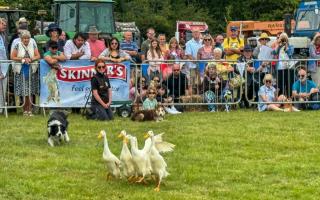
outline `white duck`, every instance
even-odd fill
[[[122,130],[119,135],[118,137],[121,138],[123,138],[123,144],[120,156],[121,166],[122,171],[122,175],[128,179],[128,181],[132,181],[130,180],[136,175],[135,168],[132,156],[127,144],[129,140],[129,139],[125,130]]]
[[[155,144],[154,145],[156,149],[157,149],[159,153],[164,153],[173,151],[175,146],[174,144],[164,141],[163,142],[162,135],[165,133],[162,133],[155,135],[153,131],[151,130],[150,130],[146,133],[151,136],[152,135],[154,136],[154,140]],[[147,145],[151,144],[151,137],[148,137],[145,141],[145,146],[149,146]]]
[[[154,134],[152,131],[148,131],[148,133],[144,136],[149,139],[151,139],[151,148],[150,159],[152,170],[152,174],[156,176],[156,180],[157,184],[155,189],[154,190],[158,192],[159,190],[160,192],[160,186],[162,179],[168,176],[170,174],[166,171],[167,165],[164,159],[160,154],[155,145],[155,143],[156,143]],[[158,134],[157,136],[159,136]]]
[[[98,137],[100,139],[104,138],[104,144],[103,159],[106,163],[108,172],[107,179],[109,179],[113,177],[116,178],[120,178],[120,160],[110,151],[107,140],[106,133],[103,129],[99,134]]]
[[[140,150],[138,148],[137,138],[133,136],[129,135],[126,136],[130,139],[131,150],[132,156],[136,171],[136,173],[140,176],[141,176],[136,182],[140,183],[144,181],[145,176],[151,174],[151,169],[149,164],[148,166],[149,159],[149,155],[151,148],[151,143],[149,146],[145,146],[144,149]]]

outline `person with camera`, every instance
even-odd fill
[[[279,89],[279,94],[283,94],[287,96],[291,96],[291,87],[294,81],[294,71],[293,66],[294,68],[294,63],[288,60],[292,57],[293,52],[293,48],[289,43],[288,36],[286,33],[282,33],[279,37],[278,41],[279,43],[278,47],[273,51],[275,58],[279,60],[276,65],[276,73],[277,85]]]

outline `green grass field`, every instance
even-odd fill
[[[42,116],[37,116],[30,118],[17,115],[10,115],[7,119],[0,115],[0,199],[8,200],[15,199],[29,200],[48,199],[145,199],[162,199],[166,200],[179,199],[273,199],[319,199],[320,193],[320,156],[319,112],[280,113],[270,112],[260,113],[251,111],[240,111],[212,113],[186,113],[175,116],[167,116],[166,120],[161,123],[151,122],[140,123],[117,117],[113,122],[107,122],[87,121],[79,115],[72,115],[68,118],[70,122],[69,135],[71,140],[70,144],[50,148],[46,142],[46,118]],[[102,158],[103,147],[101,140],[98,144],[97,133],[104,128],[108,133],[109,144],[114,154],[119,155],[122,144],[116,135],[123,129],[138,137],[139,146],[143,147],[143,134],[151,128],[155,133],[165,132],[164,140],[176,144],[175,152],[164,154],[170,175],[166,180],[159,193],[153,191],[154,183],[146,186],[130,184],[123,180],[106,181],[106,170]]]

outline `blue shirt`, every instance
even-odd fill
[[[261,96],[266,96],[267,98],[267,102],[271,102],[275,101],[275,93],[276,89],[272,86],[270,88],[264,85],[262,86],[261,86],[258,93],[259,99],[258,109],[259,111],[263,111],[267,109],[267,106],[264,102]]]
[[[308,93],[310,92],[312,88],[316,88],[317,87],[315,82],[314,82],[310,80],[306,80],[305,84],[302,84],[300,80],[298,80],[293,84],[292,89],[293,91],[297,91],[298,95],[300,93]]]
[[[203,46],[202,41],[203,40],[199,40],[197,41],[193,39],[195,38],[193,38],[187,42],[186,45],[186,49],[185,54],[187,55],[191,55],[196,61],[197,57],[197,54],[199,49]],[[196,65],[193,63],[189,62],[188,65],[189,63],[189,68],[196,68]]]
[[[131,41],[129,44],[127,41],[122,41],[120,44],[120,48],[121,50],[134,51],[138,52],[138,47],[136,43],[136,42]]]

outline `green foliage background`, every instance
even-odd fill
[[[300,0],[244,0],[240,1],[228,0],[115,0],[115,9],[117,21],[135,21],[144,35],[146,29],[151,26],[156,28],[157,33],[165,33],[172,36],[175,31],[175,24],[177,20],[193,20],[206,21],[209,25],[211,33],[220,33],[225,31],[226,23],[228,21],[243,20],[279,20],[283,19],[283,15],[287,13],[293,14]],[[14,7],[20,6],[23,9],[35,11],[35,12],[40,9],[47,9],[49,14],[52,6],[53,0],[35,0],[31,1],[19,0],[0,0],[0,5],[10,5]],[[52,20],[52,16],[50,14],[46,17],[46,20]],[[35,15],[28,17],[32,19],[37,18],[37,16]]]

